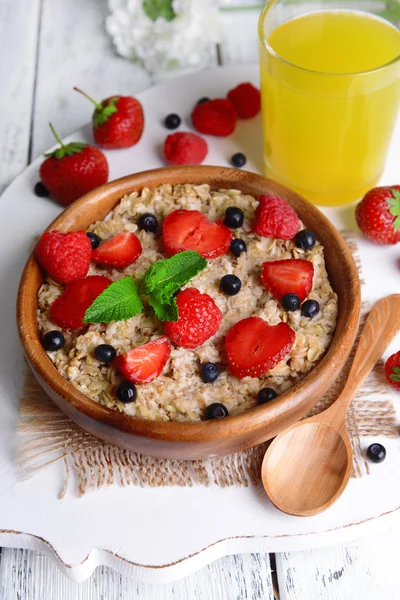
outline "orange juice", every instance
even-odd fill
[[[294,189],[317,204],[334,205],[346,203],[359,197],[376,184],[381,176],[398,109],[400,93],[400,67],[397,58],[400,54],[400,32],[384,19],[362,12],[350,10],[326,10],[303,14],[287,21],[270,31],[266,20],[269,10],[264,10],[260,20],[260,34],[261,50],[260,58],[264,144],[264,157],[267,175]]]

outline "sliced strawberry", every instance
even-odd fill
[[[52,304],[50,310],[50,319],[60,327],[67,329],[75,329],[83,326],[83,318],[87,309],[93,302],[112,282],[110,279],[104,276],[90,276],[85,278],[77,280],[68,284],[67,285],[62,295],[57,298]]]
[[[264,284],[276,298],[280,300],[285,294],[296,294],[301,302],[305,300],[312,288],[314,269],[313,265],[310,261],[302,259],[287,259],[285,260],[271,261],[263,263],[262,270],[262,280]]]
[[[172,212],[164,219],[162,230],[162,234],[165,252],[170,256],[185,250],[192,250],[197,252],[205,258],[212,259],[224,254],[228,249],[232,239],[232,235],[229,229],[218,220],[214,223],[210,222],[205,214],[195,210],[186,210],[180,209]]]
[[[260,377],[275,366],[290,352],[295,340],[295,333],[287,324],[282,322],[275,326],[271,326],[265,321],[257,316],[241,320],[228,331],[225,341],[229,369],[233,375],[242,378],[247,376],[254,377]]]
[[[148,383],[152,381],[159,376],[168,360],[171,351],[171,347],[166,337],[165,336],[136,347],[116,357],[113,362],[114,365],[126,379],[135,384]]]
[[[124,268],[135,262],[142,252],[142,247],[140,241],[134,233],[125,231],[119,233],[114,237],[99,246],[92,254],[92,260],[97,263],[102,265],[111,266],[118,268]]]

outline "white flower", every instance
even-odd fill
[[[176,17],[168,22],[161,17],[153,21],[146,15],[143,9],[143,0],[109,0],[110,14],[106,21],[106,29],[112,38],[119,54],[132,60],[141,62],[146,70],[151,73],[200,68],[206,66],[210,61],[210,52],[214,51],[213,45],[220,40],[220,26],[219,15],[215,0],[173,0],[173,7]]]

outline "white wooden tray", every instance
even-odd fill
[[[380,465],[372,465],[372,475],[351,482],[343,497],[324,514],[305,519],[284,515],[273,507],[261,488],[172,488],[168,489],[114,488],[92,493],[81,499],[69,494],[62,503],[57,498],[62,482],[61,465],[50,466],[28,481],[19,481],[13,460],[16,443],[16,428],[24,365],[15,327],[15,301],[20,274],[34,239],[61,210],[50,200],[37,198],[32,191],[38,177],[39,158],[6,191],[0,199],[0,411],[0,546],[20,547],[36,549],[53,557],[67,575],[77,581],[86,579],[98,565],[107,565],[143,581],[164,582],[183,577],[222,556],[234,553],[298,550],[342,542],[400,520],[399,440],[382,440],[387,449],[387,460]],[[188,129],[191,107],[200,96],[223,97],[229,88],[242,81],[258,82],[257,66],[229,67],[203,72],[153,88],[139,95],[146,112],[146,131],[140,144],[132,149],[107,153],[111,179],[133,172],[163,165],[160,149],[167,132],[162,125],[163,116],[174,111],[185,117]],[[359,239],[366,281],[364,296],[371,301],[400,289],[399,247],[378,247]],[[229,139],[209,139],[210,150],[206,163],[227,165],[230,156],[239,149],[248,156],[250,170],[261,170],[261,139],[260,118],[241,123]],[[396,183],[397,162],[400,151],[400,128],[394,139],[383,182],[390,184]],[[323,210],[339,227],[355,227],[353,206]],[[91,142],[90,128],[86,127],[69,138]],[[400,337],[387,352],[400,348]],[[394,401],[400,405],[400,394]],[[365,438],[365,448],[371,442]]]

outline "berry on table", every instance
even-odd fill
[[[283,308],[287,311],[295,311],[299,308],[300,304],[300,300],[298,296],[296,294],[288,293],[282,297],[281,301]]]
[[[169,214],[163,221],[162,230],[162,236],[165,253],[170,256],[185,250],[192,250],[197,252],[203,257],[207,259],[213,259],[225,253],[228,249],[232,239],[232,235],[229,229],[219,221],[210,222],[205,214],[195,210],[178,209]]]
[[[319,312],[320,311],[320,307],[319,303],[315,300],[306,300],[302,305],[301,309],[301,313],[304,317],[311,318],[315,317]]]
[[[260,110],[261,104],[261,98],[260,91],[250,83],[246,82],[240,84],[228,92],[227,97],[232,103],[237,113],[239,118],[246,119],[254,117]]]
[[[101,362],[107,363],[111,363],[116,356],[116,352],[115,348],[111,345],[107,344],[99,344],[95,349],[94,354],[96,359]]]
[[[65,343],[65,339],[63,333],[57,330],[53,330],[46,333],[42,338],[42,344],[43,348],[47,351],[56,351],[62,348]]]
[[[243,211],[239,208],[235,207],[228,207],[225,212],[225,215],[223,223],[228,227],[232,229],[236,229],[242,227],[244,219],[244,215]]]
[[[295,340],[295,333],[286,323],[282,322],[275,326],[271,326],[265,321],[259,317],[251,317],[242,320],[235,324],[229,331],[225,339],[225,347],[227,355],[229,369],[232,374],[240,378],[247,377],[260,377],[273,368],[290,352]]]
[[[45,155],[47,157],[41,165],[40,170],[40,176],[43,183],[53,198],[66,207],[85,194],[108,181],[108,165],[105,155],[97,148],[88,144],[79,142],[72,142],[68,144],[64,144],[56,132],[52,124],[49,125],[61,147]]]
[[[274,261],[268,261],[262,264],[262,280],[264,284],[278,300],[282,299],[284,295],[296,295],[301,303],[304,301],[312,289],[314,270],[313,264],[309,261],[304,259],[285,259]]]
[[[158,377],[161,373],[169,358],[171,351],[171,347],[166,337],[163,336],[139,346],[135,347],[128,351],[117,356],[114,360],[113,364],[126,379],[132,383],[137,384],[149,383]]]
[[[92,250],[95,250],[99,246],[101,242],[101,238],[96,234],[92,232],[85,233],[89,239],[91,243]]]
[[[231,163],[234,167],[239,168],[241,168],[246,164],[247,160],[246,156],[243,153],[239,152],[232,155],[231,159]]]
[[[69,283],[75,280],[85,277],[89,269],[90,262],[92,251],[91,243],[85,232],[80,231],[65,233],[54,230],[42,235],[35,249],[37,259],[41,266],[52,278],[61,283]]]
[[[142,248],[139,238],[132,232],[122,231],[109,240],[100,245],[97,249],[92,252],[92,260],[97,263],[102,265],[111,266],[117,268],[124,268],[136,261],[142,252]]]
[[[66,329],[76,329],[84,325],[83,320],[86,310],[94,301],[112,282],[110,279],[104,276],[90,276],[68,283],[62,295],[55,299],[50,308],[50,319],[60,327]]]
[[[230,101],[226,99],[215,99],[196,105],[191,115],[194,128],[201,133],[222,137],[230,135],[235,130],[237,119],[237,115],[235,109]]]
[[[316,238],[315,233],[309,230],[305,229],[298,232],[295,237],[295,241],[296,247],[306,250],[310,250],[314,246],[316,242]]]
[[[272,194],[258,196],[259,204],[254,212],[255,218],[253,225],[253,231],[261,236],[279,239],[291,239],[295,236],[299,229],[300,223],[296,213],[292,207],[280,197]]]
[[[202,364],[200,368],[201,378],[204,383],[211,383],[215,381],[219,377],[220,373],[220,369],[215,363],[207,362]]]
[[[247,247],[245,241],[239,238],[234,238],[236,239],[233,239],[230,245],[230,250],[231,252],[234,256],[239,257],[242,253],[247,251]]]
[[[209,294],[201,294],[199,290],[195,288],[186,288],[176,296],[179,317],[177,322],[164,322],[165,333],[175,345],[186,348],[195,348],[201,345],[217,332],[220,326],[222,319],[222,313]]]
[[[369,191],[357,206],[355,215],[357,223],[362,233],[371,241],[378,244],[395,244],[400,241],[400,185],[378,187]]]
[[[221,278],[220,283],[220,288],[222,292],[229,296],[233,296],[239,293],[242,285],[240,278],[232,274],[227,274]]]
[[[229,414],[228,410],[223,404],[219,403],[214,403],[206,407],[205,414],[205,418],[206,420],[210,420],[222,418],[229,416]]]
[[[385,375],[388,382],[395,389],[400,391],[400,350],[394,354],[390,356],[386,362],[385,367]]]
[[[203,138],[196,134],[188,132],[177,132],[168,136],[167,137],[164,144],[164,154],[167,161],[173,165],[200,164],[206,158],[208,151],[208,146],[206,142]]]
[[[172,130],[176,129],[180,126],[181,122],[181,120],[180,116],[174,113],[171,113],[166,116],[164,120],[164,124],[167,129]]]
[[[50,194],[49,191],[43,183],[42,181],[39,181],[35,184],[34,189],[34,193],[39,197],[49,197]]]
[[[156,232],[158,226],[158,222],[156,216],[150,213],[145,213],[139,217],[138,223],[139,227],[146,232],[150,232],[152,233]]]
[[[266,403],[271,400],[277,397],[277,394],[273,388],[263,388],[258,392],[257,399],[257,405],[261,405]]]
[[[85,96],[95,107],[92,118],[93,131],[94,139],[98,146],[107,149],[117,149],[130,147],[136,144],[141,138],[144,128],[144,114],[142,105],[135,97],[116,95],[105,99],[100,103],[96,102],[94,99],[77,87],[73,89]]]
[[[137,390],[134,384],[128,381],[122,381],[119,385],[116,393],[117,397],[121,402],[125,403],[129,403],[135,401],[137,397]]]
[[[378,443],[372,443],[367,449],[366,454],[368,459],[375,463],[380,463],[384,461],[386,457],[386,450],[384,446]]]

